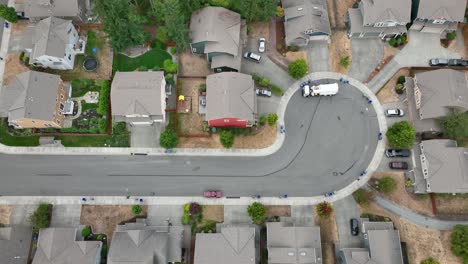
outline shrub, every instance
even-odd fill
[[[139,215],[142,211],[143,210],[141,206],[139,205],[133,205],[131,209],[133,214],[135,215]]]
[[[109,107],[109,103],[110,89],[109,81],[105,80],[100,83],[101,89],[100,87],[99,100],[97,111],[98,114],[103,115],[107,115]]]
[[[442,120],[442,124],[445,136],[451,139],[456,140],[459,144],[463,143],[465,138],[468,138],[468,113],[464,112],[466,113],[461,113],[451,114],[446,117]]]
[[[397,44],[397,40],[394,38],[393,38],[389,40],[388,44],[391,46],[396,46]]]
[[[18,20],[18,16],[17,16],[15,8],[11,7],[6,6],[8,5],[2,4],[0,6],[0,17],[4,18],[7,21],[11,23],[16,23]]]
[[[258,83],[260,84],[258,85],[264,86],[268,86],[270,83],[269,79],[264,77],[265,78],[261,78]]]
[[[267,115],[267,121],[270,126],[272,126],[276,124],[278,120],[278,115],[275,113],[271,113]]]
[[[284,16],[284,8],[280,7],[282,6],[277,6],[276,9],[276,17],[280,18]]]
[[[388,194],[392,192],[396,189],[396,182],[393,178],[389,176],[385,176],[377,181],[376,186],[377,189],[382,192]]]
[[[329,218],[332,212],[333,212],[333,208],[332,205],[324,201],[324,202],[319,203],[316,208],[317,213],[319,217],[324,218]]]
[[[22,61],[23,61],[23,59],[25,55],[25,51],[21,51],[19,56],[19,60]]]
[[[96,237],[97,242],[98,241],[102,241],[104,237],[102,234],[98,234]]]
[[[199,85],[199,91],[202,92],[206,92],[206,83],[203,83]]]
[[[293,51],[294,52],[299,50],[299,47],[295,45],[290,45],[292,46],[288,46],[288,51]]]
[[[421,264],[440,264],[440,262],[431,257],[429,258],[424,260],[419,263]]]
[[[448,33],[447,34],[447,39],[450,40],[454,40],[457,36],[456,32],[450,32]]]
[[[107,257],[108,248],[107,244],[103,244],[101,250],[101,259],[106,259]]]
[[[167,43],[169,40],[168,31],[166,27],[162,26],[158,28],[156,36],[156,40],[157,40],[162,43]]]
[[[364,207],[368,206],[373,197],[371,192],[364,189],[358,189],[357,191],[353,193],[353,196],[357,203],[362,206]]]
[[[231,148],[234,142],[234,135],[231,131],[227,130],[222,130],[220,134],[220,141],[222,145],[226,148]]]
[[[340,59],[339,63],[342,67],[347,68],[349,67],[350,63],[350,57],[348,56],[342,56]]]
[[[175,63],[170,59],[166,59],[163,63],[163,68],[165,72],[170,73],[176,73],[178,69],[178,65]]]
[[[416,131],[409,122],[405,121],[401,121],[394,124],[387,130],[386,134],[389,143],[391,147],[398,148],[408,148],[412,147],[416,137]]]
[[[267,122],[267,117],[268,116],[264,115],[260,117],[259,121],[260,125],[265,125]]]
[[[405,44],[407,40],[407,37],[405,35],[401,35],[400,37],[401,43],[401,45]]]
[[[30,221],[33,227],[34,232],[38,232],[40,228],[45,228],[49,227],[50,223],[50,216],[51,218],[50,212],[50,208],[53,206],[50,204],[41,203],[38,207],[34,213],[30,216]]]
[[[166,50],[164,49],[166,48],[165,44],[159,41],[155,40],[154,39],[151,43],[151,48],[156,49]]]
[[[406,80],[406,76],[402,75],[403,76],[399,76],[398,79],[397,83],[404,84]]]
[[[175,148],[177,146],[178,142],[178,137],[176,133],[172,130],[170,129],[166,129],[161,133],[160,138],[160,146],[167,149]]]
[[[212,233],[216,232],[216,222],[211,220],[207,220],[205,224],[200,228],[200,232],[205,233]]]
[[[177,53],[177,48],[175,47],[171,47],[170,49],[170,53],[174,55]]]
[[[99,133],[103,134],[107,133],[107,119],[99,119],[98,128]]]
[[[90,237],[92,233],[91,228],[90,226],[85,226],[81,231],[81,235],[85,238],[86,238]]]
[[[451,236],[451,250],[453,254],[462,258],[464,264],[468,264],[468,225],[456,225],[453,230],[453,232]]]
[[[270,84],[269,87],[272,93],[273,94],[277,96],[283,96],[284,93],[283,92],[282,88],[276,85],[272,84]]]
[[[404,91],[404,85],[401,83],[397,83],[395,86],[395,90],[397,94],[402,94]]]
[[[266,220],[267,216],[266,207],[262,204],[258,202],[255,202],[248,206],[247,211],[248,214],[251,218],[253,223],[257,224],[261,224],[262,223]]]
[[[308,70],[308,66],[306,61],[303,59],[298,59],[288,65],[288,71],[291,77],[296,78],[294,79],[299,79],[303,77],[307,74]]]
[[[124,122],[120,122],[118,123],[114,123],[112,129],[113,134],[118,135],[125,134],[127,132],[126,129],[126,123]]]
[[[182,225],[190,225],[190,216],[188,214],[184,214],[182,218]]]
[[[197,215],[201,213],[202,211],[202,207],[197,203],[190,203],[189,207],[189,211],[190,215]]]
[[[412,182],[411,180],[407,179],[405,182],[405,187],[411,187],[413,183]]]

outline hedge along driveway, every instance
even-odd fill
[[[148,69],[152,69],[156,67],[162,68],[164,60],[168,59],[172,59],[171,55],[165,51],[160,49],[152,49],[144,54],[135,58],[131,58],[125,55],[121,54],[117,54],[114,59],[113,66],[113,72],[120,71],[127,72],[135,70],[142,66],[146,67]]]

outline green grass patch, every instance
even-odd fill
[[[112,133],[110,136],[60,136],[55,138],[62,141],[60,142],[66,147],[130,147],[130,136],[129,132],[125,129],[125,123],[114,123]]]
[[[96,85],[95,81],[94,81],[90,79],[76,79],[71,81],[72,91],[72,97],[79,97],[84,96],[87,92],[92,91],[99,91],[100,88]]]
[[[90,30],[87,34],[87,41],[85,50],[85,54],[88,56],[94,56],[94,54],[92,51],[93,48],[96,48],[98,50],[102,48],[104,46],[105,42],[104,38],[98,38],[96,34],[96,32]]]
[[[148,69],[155,69],[155,68],[159,69],[163,67],[163,62],[167,59],[171,59],[171,55],[165,51],[160,49],[153,49],[140,56],[133,58],[128,57],[122,54],[117,54],[113,61],[113,72],[120,71],[126,72],[133,71],[141,67]]]
[[[83,112],[90,109],[97,109],[98,105],[97,103],[84,103],[84,101],[82,101],[82,112]]]
[[[8,133],[8,127],[6,119],[2,119],[0,122],[0,143],[1,143],[8,146],[38,146],[39,144],[39,137],[37,136],[14,136]]]

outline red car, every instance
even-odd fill
[[[204,197],[209,198],[221,198],[222,196],[222,192],[220,191],[215,191],[211,190],[213,191],[205,191],[204,193]]]

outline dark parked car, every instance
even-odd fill
[[[409,166],[407,162],[399,161],[389,162],[389,167],[392,169],[403,170],[407,170]]]
[[[385,153],[387,157],[391,158],[394,157],[410,157],[411,153],[412,152],[408,149],[387,149]]]
[[[359,233],[359,223],[357,219],[356,218],[352,218],[351,220],[350,218],[350,223],[351,233],[353,236],[357,236]]]
[[[429,61],[429,65],[432,66],[447,66],[449,62],[448,59],[432,59]]]
[[[460,59],[450,59],[448,63],[449,66],[460,66],[465,67],[463,66],[468,66],[468,60]]]

